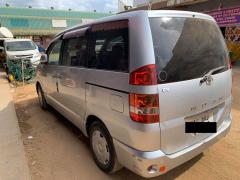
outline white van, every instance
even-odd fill
[[[32,40],[28,39],[20,39],[7,38],[3,39],[0,39],[0,53],[2,58],[2,62],[4,63],[8,60],[21,59],[29,59],[31,62],[33,66],[37,66],[40,62],[40,60],[41,54],[40,54],[37,46]]]

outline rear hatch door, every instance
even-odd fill
[[[196,143],[213,134],[214,133],[185,133],[185,126],[186,122],[205,122],[203,121],[217,122],[218,128],[224,120],[220,117],[224,111],[226,100],[231,97],[231,71],[229,68],[229,60],[227,50],[221,32],[214,21],[199,18],[169,17],[167,18],[155,17],[150,19],[150,23],[152,32],[158,77],[158,83],[160,108],[161,148],[166,154],[171,154],[188,147]]]

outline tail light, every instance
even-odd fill
[[[130,77],[129,84],[134,85],[156,85],[157,83],[157,79],[156,66],[155,64],[152,64],[148,65],[141,67],[130,73]]]
[[[130,116],[133,121],[135,121],[141,123],[149,124],[151,123],[155,123],[159,122],[160,118],[159,117],[159,95],[157,94],[151,94],[147,95],[139,94],[129,94],[130,115]]]

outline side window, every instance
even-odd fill
[[[101,39],[96,39],[95,44],[96,42],[95,47],[95,51],[96,55],[99,55],[100,54],[100,50],[101,50],[106,41],[106,39],[103,39],[99,38]]]
[[[98,24],[97,27],[92,26],[92,30],[90,33],[90,56],[88,60],[88,67],[90,68],[107,70],[124,72],[128,72],[128,25],[127,21],[115,21],[117,22],[112,22],[108,23]]]
[[[58,41],[51,47],[49,52],[48,53],[48,64],[53,65],[58,65],[59,63],[61,48],[62,41],[60,40]]]
[[[62,62],[61,64],[65,66],[84,66],[86,65],[87,53],[87,40],[84,38],[72,38],[74,39],[69,39],[65,40],[64,45],[64,49]]]

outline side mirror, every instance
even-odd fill
[[[4,47],[0,47],[0,53],[3,53],[4,51]]]
[[[40,63],[43,64],[47,64],[48,60],[47,54],[42,54],[40,59]]]

